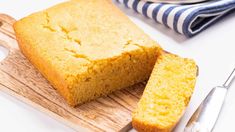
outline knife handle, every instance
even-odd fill
[[[198,108],[191,118],[185,129],[185,132],[211,132],[213,129],[218,117],[225,99],[227,91],[227,89],[223,87],[218,86],[218,87],[213,88],[202,103]]]

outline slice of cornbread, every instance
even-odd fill
[[[133,23],[120,11],[114,6],[110,0],[73,0],[55,6],[46,10],[33,14],[16,22],[14,27],[21,51],[30,61],[49,81],[67,101],[70,105],[74,106],[96,98],[100,96],[145,80],[149,77],[161,48]]]
[[[185,109],[193,92],[196,80],[197,72],[197,66],[193,60],[181,58],[175,55],[169,54],[164,54],[159,57],[142,96],[138,104],[137,109],[133,113],[133,119],[132,123],[134,128],[141,132],[168,132],[172,130],[184,112]]]

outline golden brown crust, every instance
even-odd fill
[[[162,49],[141,30],[134,24],[119,10],[108,0],[72,0],[55,6],[40,12],[35,13],[16,22],[14,27],[21,51],[29,60],[43,75],[59,92],[71,106],[74,106],[92,100],[98,97],[129,86],[142,81],[148,78],[150,74],[159,53]]]
[[[154,125],[144,123],[144,122],[136,120],[134,117],[132,120],[132,126],[139,132],[171,132],[174,127],[174,126],[167,128],[160,128]]]

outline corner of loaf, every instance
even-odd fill
[[[73,0],[55,6],[40,12],[35,13],[18,21],[14,25],[16,35],[21,51],[29,60],[67,101],[72,107],[82,103],[89,101],[101,96],[145,80],[149,77],[157,58],[162,50],[160,46],[155,42],[134,24],[120,11],[109,1],[97,0]]]
[[[139,131],[146,132],[167,132],[171,131],[180,119],[184,112],[187,106],[191,96],[194,90],[197,74],[197,67],[194,61],[190,59],[182,58],[178,56],[166,53],[163,53],[158,59],[142,96],[138,104],[137,109],[133,112],[132,119],[132,123],[134,128]]]

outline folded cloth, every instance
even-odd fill
[[[211,0],[203,3],[193,4],[187,4],[183,5],[171,4],[158,3],[146,2],[142,0],[117,0],[118,2],[123,3],[126,7],[131,8],[137,12],[142,14],[147,17],[154,19],[155,21],[165,25],[166,26],[172,29],[181,34],[183,34],[188,37],[191,37],[202,31],[214,23],[228,13],[234,10],[235,8],[235,0]]]

